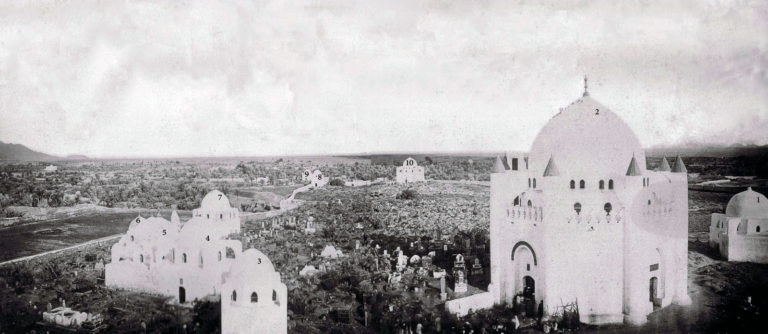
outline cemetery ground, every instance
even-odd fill
[[[471,328],[476,332],[512,332],[512,310],[506,306],[475,312],[460,320],[442,311],[439,280],[423,275],[416,264],[409,263],[397,282],[389,277],[397,261],[393,253],[398,246],[406,256],[434,254],[426,266],[433,270],[443,269],[451,273],[454,253],[466,256],[468,268],[478,258],[485,273],[469,277],[469,285],[485,290],[488,283],[488,246],[489,202],[487,185],[431,182],[408,186],[380,185],[358,188],[328,187],[298,195],[305,204],[279,217],[259,220],[244,218],[242,234],[230,236],[243,241],[244,248],[255,247],[269,256],[288,288],[289,333],[330,333],[393,332],[422,325],[423,332],[457,332]],[[198,333],[216,332],[219,328],[219,300],[201,301],[192,306],[175,305],[169,298],[106,288],[103,283],[103,263],[108,262],[112,241],[69,252],[56,254],[0,268],[0,334],[46,330],[36,326],[49,302],[55,308],[63,301],[75,310],[102,314],[109,332],[143,332]],[[705,242],[710,213],[723,210],[728,197],[690,192],[689,291],[694,304],[685,307],[673,306],[654,312],[645,326],[581,326],[580,332],[619,333],[673,332],[748,332],[753,329],[766,309],[765,287],[768,282],[768,265],[725,262],[709,250]],[[531,319],[518,332],[540,332]],[[343,253],[339,258],[324,251],[329,244]],[[308,218],[313,217],[315,233],[304,232]],[[299,275],[308,264],[318,269],[311,275]],[[402,196],[406,189],[411,189],[410,196]],[[747,296],[752,296],[752,304],[745,303]],[[453,285],[450,277],[446,285],[450,289]],[[388,250],[389,260],[384,257],[383,250]]]

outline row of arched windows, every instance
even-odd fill
[[[613,191],[614,187],[614,182],[611,178],[608,181],[608,189]],[[600,190],[604,190],[605,188],[605,183],[604,179],[599,181],[599,186],[598,186]],[[584,189],[586,188],[586,184],[584,180],[580,180],[579,183],[579,189]],[[570,189],[576,189],[576,184],[575,180],[571,180],[570,183]]]
[[[517,196],[514,200],[513,205],[516,206],[521,205],[521,201],[519,196]],[[530,207],[532,207],[532,201],[530,200],[527,201],[527,206]]]
[[[258,303],[258,295],[256,292],[252,292],[251,296],[250,297],[250,302],[253,303]],[[236,290],[233,290],[231,296],[231,300],[233,301],[237,301],[237,295]],[[272,293],[272,301],[276,303],[277,303],[277,294],[275,290],[273,290]]]
[[[606,215],[610,215],[610,213],[612,210],[612,206],[610,202],[608,202],[604,204],[604,210],[606,213]],[[574,205],[574,210],[578,216],[580,214],[582,207],[582,205],[578,202],[577,201]]]
[[[528,178],[528,187],[531,188],[536,188],[536,178],[530,179],[532,178]]]
[[[188,254],[184,253],[182,255],[182,263],[187,263],[187,255]],[[220,250],[218,253],[218,261],[222,261],[222,253]],[[200,259],[200,265],[204,264],[203,263],[203,257],[201,254]],[[229,256],[229,251],[231,251],[231,248],[227,248],[228,254],[228,258]],[[234,253],[232,250],[231,255],[233,259],[234,257]],[[143,261],[143,254],[142,256],[142,263]]]
[[[643,180],[643,187],[648,187],[650,185],[650,181],[648,177],[644,177]]]

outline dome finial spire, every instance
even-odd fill
[[[584,76],[584,91],[583,95],[584,97],[589,96],[588,89],[588,79],[586,73]]]

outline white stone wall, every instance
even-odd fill
[[[640,176],[609,175],[590,179],[567,175],[544,177],[526,170],[491,174],[491,284],[488,288],[496,303],[511,302],[514,295],[522,291],[522,276],[534,277],[536,303],[543,300],[546,312],[551,312],[564,303],[578,301],[582,321],[588,323],[615,323],[619,322],[644,323],[653,306],[649,299],[650,279],[656,276],[658,283],[657,293],[662,307],[674,302],[685,303],[689,301],[687,294],[687,182],[684,175],[667,172],[646,172]],[[518,247],[512,261],[512,248],[522,241],[526,245]],[[577,215],[573,208],[576,202],[581,203],[581,212]],[[604,209],[605,203],[611,203],[612,209],[609,216]],[[528,178],[536,180],[536,188],[529,187]],[[607,189],[610,178],[614,181],[614,189]],[[585,189],[580,189],[578,182],[585,179]],[[570,189],[570,179],[576,182],[576,189]],[[604,190],[598,187],[600,179],[604,180]],[[513,202],[518,195],[521,200],[517,207]],[[526,207],[529,199],[533,208]],[[534,253],[537,261],[531,263]]]

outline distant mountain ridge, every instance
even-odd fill
[[[19,144],[7,143],[0,141],[0,160],[23,161],[36,161],[59,160],[85,160],[90,159],[83,155],[72,155],[65,157],[61,157],[38,152],[30,149],[23,145]]]
[[[657,147],[646,149],[646,156],[659,157],[664,155],[670,157],[678,155],[690,157],[714,157],[723,158],[743,156],[751,156],[768,155],[768,145],[750,145],[736,144],[728,146],[721,146],[696,144],[680,147]]]

